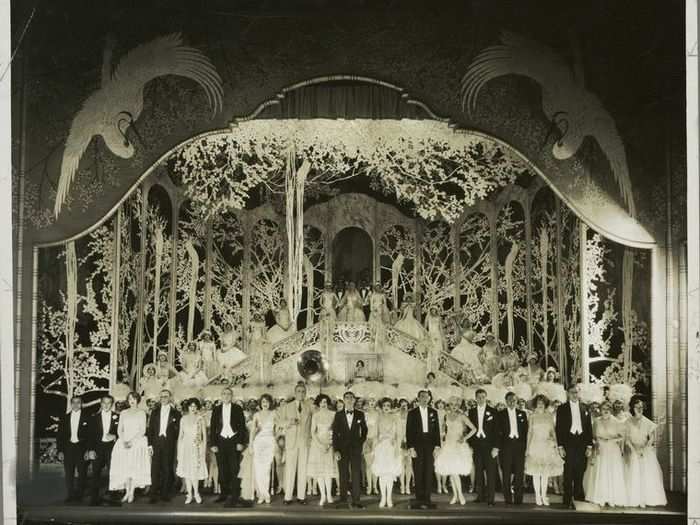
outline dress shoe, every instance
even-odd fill
[[[308,502],[304,499],[297,499],[296,502],[301,505],[306,505],[307,503]]]
[[[221,495],[220,495],[213,501],[216,503],[221,503],[226,502],[227,498],[227,496],[223,494]]]
[[[286,505],[290,505],[294,502],[291,500],[284,500],[284,504]]]
[[[351,505],[350,503],[350,508],[356,510],[361,510],[365,508],[361,503],[352,503]]]
[[[571,510],[576,510],[576,508],[573,502],[571,502],[570,504],[569,502],[568,509]]]
[[[478,503],[476,504],[482,503],[482,500],[481,499],[477,497],[474,501],[473,499],[473,503]]]
[[[159,500],[160,499],[156,496],[154,495],[149,498],[149,503],[154,504],[158,502]]]
[[[230,508],[235,508],[239,506],[239,500],[238,500],[230,498],[226,501],[225,507]]]
[[[488,507],[492,507],[495,506],[495,502],[488,502]]]

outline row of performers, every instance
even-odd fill
[[[170,380],[177,377],[179,383],[188,386],[199,387],[233,375],[237,367],[250,357],[239,348],[240,336],[231,323],[226,323],[217,346],[208,330],[202,332],[200,341],[188,343],[180,358],[182,369],[178,371],[169,364],[167,353],[159,353],[155,362],[144,367],[141,385],[141,392],[154,392],[171,387]],[[509,386],[522,382],[533,385],[545,378],[545,372],[539,365],[539,357],[534,353],[528,353],[524,363],[511,345],[501,346],[492,334],[487,334],[483,346],[475,344],[475,333],[468,324],[464,329],[459,328],[459,343],[449,352],[463,367],[462,374],[468,384],[494,383]],[[442,320],[436,308],[431,308],[423,325],[414,317],[415,305],[410,294],[403,303],[399,320],[392,326],[419,342],[417,348],[427,363],[427,371],[432,372],[438,371],[440,354],[447,351],[447,342]],[[263,383],[267,383],[264,376],[270,372],[270,345],[292,335],[295,330],[286,303],[283,299],[275,315],[276,323],[269,330],[261,314],[256,313],[250,324],[248,340],[249,353],[255,360]],[[360,296],[351,284],[339,304],[331,286],[322,295],[321,323],[331,323],[342,319],[352,322],[366,322]],[[370,328],[376,342],[381,343],[381,335],[390,318],[383,291],[377,284],[370,297]]]
[[[549,505],[547,490],[549,477],[563,477],[563,505],[572,508],[574,499],[612,506],[666,505],[661,470],[655,453],[656,425],[644,416],[644,400],[635,396],[629,403],[629,414],[613,414],[611,401],[602,401],[597,412],[580,401],[577,384],[567,390],[567,402],[551,404],[544,395],[536,395],[529,409],[519,408],[513,391],[497,403],[488,402],[486,390],[477,389],[473,401],[454,397],[441,406],[432,406],[430,390],[419,390],[415,401],[385,399],[360,401],[350,391],[334,404],[324,393],[308,400],[304,383],[296,385],[293,398],[276,404],[270,394],[263,394],[257,403],[237,404],[230,388],[223,388],[218,404],[203,406],[198,398],[186,399],[179,408],[172,403],[170,391],[162,390],[159,402],[146,411],[139,408],[139,394],[132,392],[127,397],[128,406],[114,412],[112,396],[104,396],[98,413],[87,415],[78,396],[71,400],[72,410],[60,419],[57,441],[59,460],[64,462],[69,503],[81,500],[86,482],[87,462],[92,461],[91,504],[115,504],[119,491],[124,491],[122,502],[134,502],[136,488],[149,487],[150,501],[171,500],[176,476],[182,479],[186,503],[202,503],[200,484],[214,487],[217,502],[226,502],[230,506],[246,506],[257,496],[258,504],[271,503],[275,477],[286,504],[306,502],[309,483],[317,484],[321,505],[332,503],[334,493],[353,508],[362,508],[360,496],[363,473],[367,494],[380,492],[380,507],[391,507],[395,480],[400,479],[401,493],[410,493],[412,480],[416,494],[411,506],[432,509],[431,496],[437,480],[438,492],[447,491],[448,479],[452,489],[452,504],[466,504],[461,478],[469,477],[478,502],[494,505],[496,485],[501,486],[506,504],[522,504],[526,475],[531,477],[537,505]],[[100,500],[101,473],[109,471],[108,499]]]

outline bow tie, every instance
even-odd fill
[[[352,415],[353,413],[353,411],[346,411],[346,415]]]

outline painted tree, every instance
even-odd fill
[[[403,226],[393,225],[386,228],[382,234],[379,244],[380,262],[380,277],[383,289],[388,302],[392,308],[397,308],[407,294],[413,294],[416,288],[415,263],[416,242],[414,233]]]
[[[465,217],[460,228],[460,258],[461,270],[460,289],[462,320],[469,321],[476,335],[474,340],[481,341],[490,330],[491,324],[490,320],[491,316],[490,307],[491,303],[490,290],[491,274],[490,229],[488,217],[478,212]]]

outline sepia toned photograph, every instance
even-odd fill
[[[3,252],[0,256],[1,510],[5,524],[296,523],[443,523],[699,524],[700,408],[700,247],[697,130],[697,0],[219,0],[6,0],[1,12],[0,99],[3,103]]]

